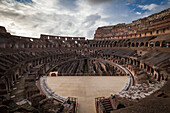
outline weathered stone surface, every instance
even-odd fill
[[[128,24],[122,23],[124,24],[119,24],[112,26],[108,26],[100,27],[97,29],[95,34],[94,37],[95,40],[105,40],[120,39],[131,38],[140,37],[156,35],[167,33],[170,33],[169,27],[170,13],[170,8],[168,9],[167,9],[158,13],[148,16],[149,17],[142,18],[132,22],[133,23]],[[160,24],[161,23],[163,24]]]

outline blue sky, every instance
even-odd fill
[[[98,27],[102,26],[115,25],[119,23],[129,23],[137,19],[142,18],[161,11],[165,9],[170,8],[170,0],[0,0],[0,16],[1,20],[0,22],[0,26],[5,26],[10,33],[16,35],[35,37],[39,38],[40,34],[58,35],[67,36],[83,36],[89,39],[93,39],[95,31]]]
[[[14,0],[21,3],[33,3],[33,1],[31,0]]]

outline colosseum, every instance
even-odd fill
[[[84,37],[73,37],[57,36],[41,34],[40,38],[27,37],[11,35],[2,25],[0,28],[0,112],[3,113],[80,113],[170,113],[170,82],[168,79],[170,75],[170,8],[154,14],[147,17],[136,20],[131,23],[127,24],[124,23],[111,26],[105,26],[97,28],[93,40],[88,40]]]

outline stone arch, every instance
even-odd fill
[[[130,59],[132,65],[133,65],[133,61],[134,60]]]
[[[32,48],[32,44],[29,44],[29,48]]]
[[[148,42],[146,42],[145,45],[145,47],[148,47]]]
[[[10,87],[9,78],[5,78],[5,80],[7,91],[10,91]]]
[[[14,48],[15,46],[15,44],[14,43],[10,43],[9,46],[9,48]]]
[[[163,41],[162,43],[162,47],[166,47],[166,41]]]
[[[40,44],[39,43],[38,48],[42,48],[43,46],[44,45]]]
[[[137,61],[134,59],[133,61],[135,66],[137,63]]]
[[[13,82],[16,81],[16,77],[15,74],[12,74],[12,78]]]
[[[27,44],[24,44],[24,48],[27,48]]]
[[[125,63],[125,58],[121,58],[121,61],[124,65]]]
[[[154,45],[152,41],[149,43],[150,48],[151,47],[155,46]]]
[[[140,67],[140,61],[137,61],[137,67]]]
[[[157,78],[157,74],[155,74],[154,76],[155,80]]]
[[[92,47],[92,44],[90,44],[90,47]]]
[[[114,47],[118,46],[117,45],[117,41],[115,42],[114,43]]]
[[[157,81],[160,81],[161,80],[161,76],[159,74],[158,77]]]
[[[140,46],[139,45],[138,41],[136,44],[136,47]]]
[[[123,43],[123,46],[126,47],[127,47],[127,43]]]
[[[144,62],[144,69],[146,69],[146,64]]]
[[[153,75],[154,71],[153,68],[151,68],[151,72]]]
[[[141,69],[143,69],[143,65],[141,65]]]
[[[20,78],[19,77],[18,73],[17,75],[16,73],[16,79]]]
[[[165,80],[163,74],[160,75],[162,80]]]
[[[131,43],[130,41],[128,44],[128,47],[130,47]]]
[[[135,45],[136,44],[132,43],[132,47],[135,47]]]
[[[48,46],[50,45],[46,44],[46,48],[50,47]]]
[[[22,43],[23,44],[19,44],[19,48],[24,48],[24,44]]]
[[[158,40],[155,44],[155,47],[159,47],[160,46],[160,42]]]
[[[14,48],[19,48],[19,44],[17,42],[14,46]]]
[[[120,39],[117,43],[116,47],[120,47],[120,43],[121,45],[120,41]]]
[[[143,47],[144,46],[144,42],[141,42],[140,45],[140,47]]]
[[[114,71],[115,69],[115,67],[113,66]]]
[[[117,109],[125,108],[126,107],[122,104],[118,104]]]
[[[147,71],[150,72],[150,66],[147,66]]]

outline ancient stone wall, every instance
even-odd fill
[[[4,28],[6,27],[0,26],[0,33],[7,33],[6,29]]]
[[[147,17],[136,20],[131,23],[127,24],[124,23],[111,26],[108,26],[100,27],[97,29],[95,34],[94,37],[95,40],[108,40],[117,39],[134,38],[143,37],[163,34],[170,33],[170,8],[168,9],[167,9],[158,13],[151,15]]]
[[[61,36],[47,35],[41,34],[40,39],[52,39],[65,40],[85,40],[85,37],[73,37]]]

